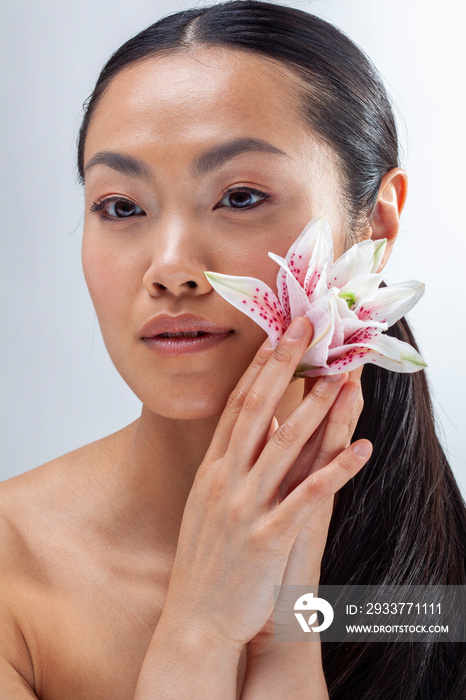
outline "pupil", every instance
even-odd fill
[[[236,199],[236,203],[240,205],[238,206],[243,206],[250,203],[249,199],[250,199],[251,195],[250,193],[240,192],[238,192],[233,195]]]
[[[131,214],[133,210],[133,205],[129,202],[122,200],[121,201],[116,203],[115,206],[115,210],[117,215],[125,217]]]

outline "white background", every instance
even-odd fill
[[[1,109],[1,309],[1,454],[0,479],[6,479],[125,426],[139,415],[140,404],[120,378],[106,354],[81,270],[80,253],[83,205],[81,187],[76,183],[75,146],[83,101],[90,94],[103,63],[125,39],[165,15],[194,5],[185,0],[74,0],[2,0],[0,25]],[[460,3],[449,0],[392,0],[388,3],[371,0],[318,0],[285,4],[315,13],[335,23],[367,52],[381,72],[399,112],[404,165],[409,174],[409,194],[397,247],[387,268],[386,282],[398,282],[413,278],[426,282],[426,295],[408,316],[427,363],[440,434],[462,489],[466,494],[465,370],[463,360],[466,319],[462,297],[465,267],[464,167],[466,162],[465,127],[463,10]]]

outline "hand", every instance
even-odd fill
[[[320,509],[364,465],[369,456],[361,457],[348,448],[341,451],[327,464],[305,478],[284,497],[280,487],[294,465],[301,465],[309,448],[309,442],[331,408],[349,375],[343,375],[334,382],[322,377],[279,428],[268,438],[276,407],[309,343],[312,329],[309,321],[301,319],[304,329],[302,337],[293,338],[293,332],[301,321],[295,320],[274,351],[264,344],[233,392],[221,417],[208,451],[198,470],[185,507],[170,581],[160,622],[172,630],[195,629],[207,639],[239,650],[262,629],[272,613],[274,584],[282,583],[290,553],[300,532],[307,526],[309,533],[319,528],[323,517]]]
[[[317,430],[309,440],[280,487],[283,497],[311,474],[316,472],[337,457],[339,453],[349,446],[364,404],[360,381],[363,368],[362,366],[349,373],[349,379],[343,386],[335,402]],[[333,495],[317,509],[313,518],[307,522],[299,533],[291,549],[281,585],[318,585],[320,577],[320,567],[325,547],[335,500]],[[276,632],[277,622],[272,614],[268,621],[255,637],[248,644],[248,659],[267,654],[275,655],[282,651],[274,638],[274,623]],[[306,379],[303,397],[309,393],[314,379]],[[296,655],[296,645],[285,645],[283,650]],[[270,434],[279,426],[275,418]],[[276,603],[280,604],[280,597]]]

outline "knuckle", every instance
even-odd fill
[[[317,473],[312,475],[307,479],[305,483],[308,497],[310,501],[318,502],[324,500],[328,495],[325,483],[320,474]]]
[[[251,389],[244,400],[243,406],[243,410],[247,413],[255,414],[259,412],[264,408],[265,402],[264,395],[257,391],[258,390]]]
[[[270,532],[271,528],[269,523],[267,523],[260,519],[258,519],[254,524],[250,531],[251,542],[255,544],[258,549],[264,549],[267,545],[270,538]]]
[[[204,459],[199,466],[194,477],[194,483],[204,491],[210,491],[219,493],[226,487],[228,471],[228,464],[225,464],[225,458],[220,458],[218,459]]]
[[[355,463],[353,458],[352,460],[351,453],[346,450],[341,452],[338,458],[338,463],[340,467],[346,474],[351,474],[354,470]]]
[[[291,362],[293,354],[290,348],[283,344],[279,343],[275,349],[273,356],[272,354],[271,362],[275,365],[287,365]]]
[[[227,401],[226,406],[226,410],[233,413],[238,412],[242,405],[248,393],[246,387],[242,384],[236,386],[234,390],[231,393]]]
[[[217,503],[223,500],[227,486],[226,479],[221,477],[221,475],[217,473],[209,480],[207,491],[207,494],[210,505],[211,504]]]
[[[271,354],[264,355],[258,354],[254,359],[252,365],[253,367],[257,367],[261,369],[266,365],[269,359],[270,355]]]
[[[257,552],[272,551],[279,555],[288,553],[294,539],[289,535],[286,525],[278,510],[269,512],[266,517],[256,523],[254,528],[251,533],[251,542],[252,546]]]
[[[326,401],[329,395],[329,384],[326,382],[317,382],[313,390],[308,395],[308,400],[316,404],[320,405]]]
[[[288,420],[280,426],[275,432],[273,438],[276,444],[280,447],[286,448],[297,443],[300,435],[298,426],[295,422]]]
[[[248,517],[248,511],[245,507],[245,503],[247,503],[247,499],[237,496],[239,497],[231,498],[228,509],[228,517],[231,524],[235,529],[246,521]]]

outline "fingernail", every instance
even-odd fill
[[[352,404],[354,404],[359,394],[359,389],[354,389],[351,395]]]
[[[355,454],[361,457],[367,457],[371,452],[372,448],[371,443],[367,442],[358,442],[353,445],[352,444],[352,449]]]
[[[287,330],[286,333],[287,338],[294,340],[303,337],[306,332],[307,326],[306,320],[302,317],[295,318]]]

